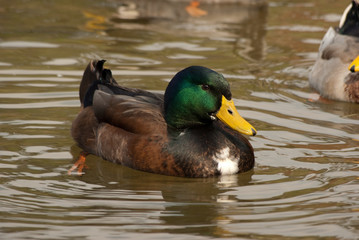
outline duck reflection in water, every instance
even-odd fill
[[[181,178],[148,173],[135,170],[119,165],[114,166],[112,162],[102,161],[98,156],[90,155],[86,161],[88,166],[87,173],[79,179],[91,185],[101,186],[100,192],[93,195],[104,201],[108,196],[110,201],[128,202],[133,197],[134,202],[141,202],[141,204],[130,205],[131,211],[135,211],[136,205],[141,212],[148,212],[149,215],[154,214],[153,218],[157,218],[167,225],[166,232],[181,234],[182,233],[188,233],[205,236],[216,236],[221,237],[226,236],[225,224],[231,220],[228,216],[228,203],[238,204],[238,199],[240,192],[234,190],[241,186],[247,186],[252,180],[253,170],[242,174],[236,175],[224,176],[213,178]],[[70,150],[75,159],[82,150],[74,144]],[[148,200],[149,207],[144,209]],[[123,212],[126,209],[116,209]],[[119,218],[118,221],[124,221]],[[144,229],[138,229],[139,232]]]

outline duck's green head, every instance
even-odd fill
[[[249,135],[256,135],[256,130],[250,124],[240,117],[231,99],[230,87],[226,79],[220,74],[210,69],[199,66],[191,66],[177,73],[170,82],[165,92],[164,101],[165,117],[167,124],[173,128],[180,129],[201,125],[208,124],[219,119],[236,131]]]

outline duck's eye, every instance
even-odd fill
[[[202,87],[201,88],[206,91],[210,89],[209,85],[205,84],[204,84],[200,86]]]

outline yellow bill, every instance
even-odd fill
[[[230,127],[234,130],[240,133],[248,135],[255,136],[257,132],[253,126],[240,116],[234,104],[233,100],[228,101],[223,95],[222,98],[222,105],[220,109],[216,115],[221,121]]]
[[[359,72],[359,55],[358,57],[354,59],[354,60],[350,65],[348,68],[351,72]]]

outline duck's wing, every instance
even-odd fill
[[[319,49],[319,54],[318,58],[325,60],[331,60],[337,58],[346,65],[348,63],[347,68],[351,62],[358,56],[359,52],[359,38],[351,36],[340,34],[336,32],[333,28],[330,28],[323,39],[321,45]]]
[[[144,90],[133,88],[128,88],[120,86],[113,77],[110,69],[103,68],[105,60],[92,60],[88,65],[84,72],[80,87],[80,99],[84,112],[88,112],[86,108],[91,107],[91,111],[99,123],[106,123],[132,133],[147,134],[167,127],[163,116],[163,94],[158,93],[154,93]]]
[[[99,122],[104,122],[116,127],[120,128],[128,132],[136,134],[152,134],[161,133],[168,127],[164,119],[163,110],[163,96],[157,95],[150,95],[153,93],[146,92],[146,95],[141,94],[133,95],[110,94],[101,90],[97,90],[94,95],[93,102],[93,110],[95,115]]]

